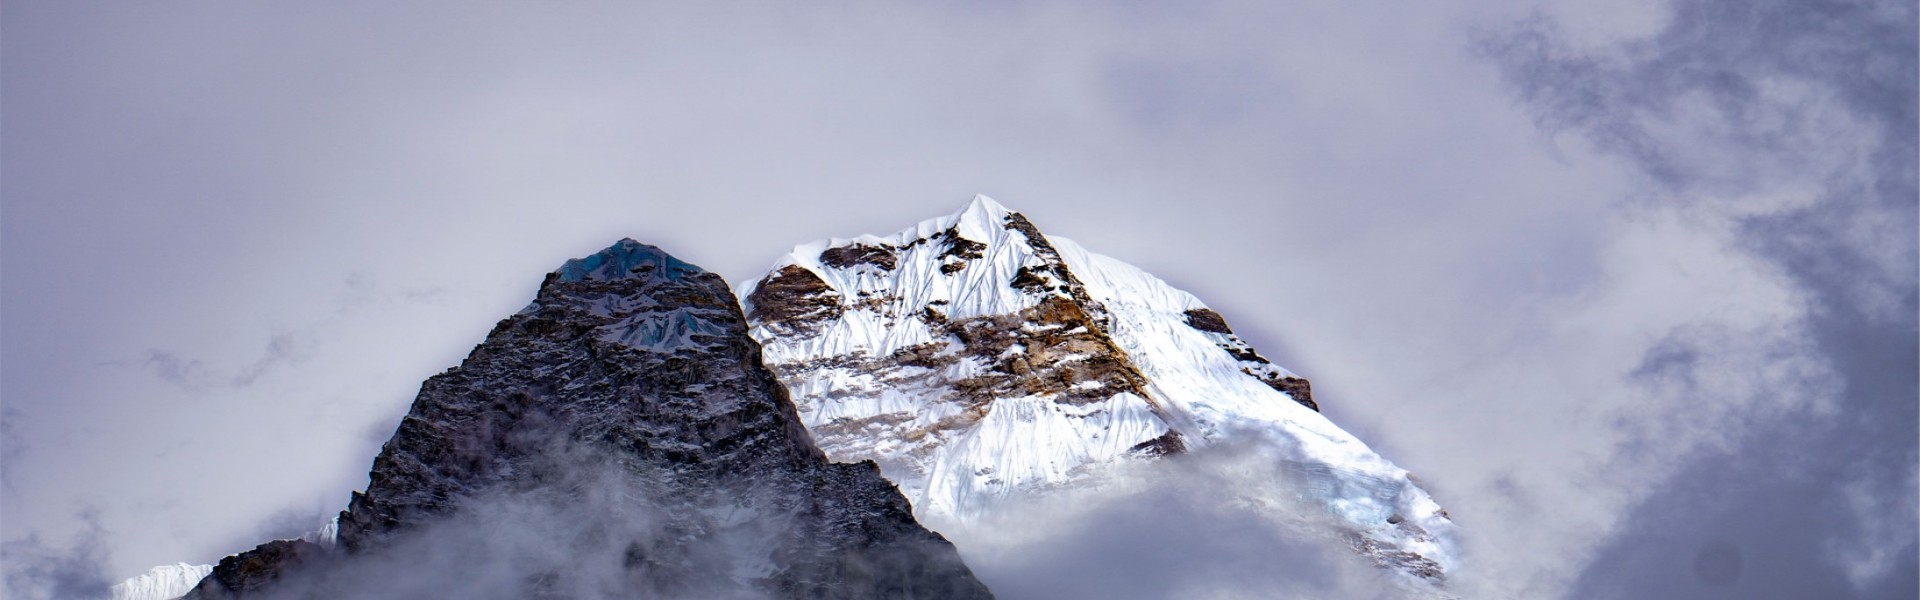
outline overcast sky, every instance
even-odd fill
[[[11,598],[87,589],[167,562],[204,562],[315,526],[343,506],[424,378],[456,364],[491,326],[530,300],[545,271],[629,236],[736,280],[753,277],[796,243],[897,230],[989,194],[1054,234],[1145,268],[1209,302],[1267,354],[1311,379],[1326,414],[1420,477],[1467,533],[1473,588],[1488,598],[1914,598],[1918,573],[1916,276],[1916,11],[1913,2],[1739,0],[1187,2],[1171,3],[805,3],[806,9],[741,4],[378,2],[10,2],[0,9],[0,359],[0,531]]]

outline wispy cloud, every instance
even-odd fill
[[[804,239],[896,229],[981,191],[998,195],[1048,230],[1167,277],[1213,304],[1262,349],[1315,380],[1330,415],[1397,462],[1418,469],[1476,546],[1474,565],[1517,597],[1573,596],[1613,573],[1649,595],[1661,584],[1703,586],[1691,563],[1739,551],[1740,574],[1701,595],[1747,593],[1801,570],[1819,586],[1869,590],[1909,572],[1913,421],[1912,6],[1819,1],[1433,2],[920,5],[884,11],[838,4],[785,8],[660,3],[522,8],[340,2],[251,8],[10,2],[6,17],[5,399],[31,452],[15,466],[6,524],[70,534],[70,498],[100,498],[121,573],[235,550],[217,546],[307,495],[339,501],[424,376],[455,362],[494,321],[524,304],[545,269],[625,235],[642,238],[737,280]],[[1784,515],[1809,502],[1842,516],[1760,537],[1744,518]],[[447,290],[424,303],[388,302],[409,285]],[[154,395],[205,397],[207,410],[184,413]],[[242,332],[206,344],[202,332]]]
[[[300,334],[289,328],[276,328],[268,334],[265,346],[256,357],[233,365],[221,366],[190,354],[170,349],[150,348],[143,359],[119,364],[138,364],[163,381],[194,391],[249,387],[276,371],[299,364],[316,353],[324,332],[341,321],[354,318],[358,313],[403,304],[433,304],[444,300],[446,290],[436,286],[396,286],[384,284],[374,275],[356,271],[343,279],[331,310],[312,323],[299,328]],[[217,342],[204,345],[224,345]]]
[[[1015,497],[981,522],[933,524],[959,545],[970,567],[1003,599],[1087,598],[1134,599],[1295,597],[1308,598],[1445,598],[1448,592],[1383,570],[1359,555],[1321,507],[1302,496],[1303,482],[1287,470],[1287,462],[1268,445],[1215,445],[1194,453],[1164,460],[1122,464],[1095,484],[1035,497]]]
[[[1675,329],[1649,350],[1633,376],[1656,395],[1708,406],[1730,397],[1749,397],[1687,430],[1669,422],[1637,422],[1636,447],[1679,441],[1691,449],[1663,483],[1641,499],[1578,580],[1575,596],[1596,598],[1791,597],[1911,597],[1916,583],[1915,471],[1920,445],[1916,443],[1916,241],[1916,15],[1911,3],[1684,0],[1672,4],[1669,23],[1651,37],[1597,49],[1572,45],[1556,20],[1540,18],[1483,36],[1481,45],[1546,132],[1582,138],[1643,174],[1642,211],[1675,213],[1732,232],[1737,249],[1765,263],[1804,304],[1802,311],[1766,330]]]
[[[20,436],[16,423],[20,418],[20,412],[10,407],[0,406],[0,487],[10,492],[14,490],[12,480],[8,473],[14,468],[14,463],[27,453],[28,447]]]
[[[4,582],[8,597],[26,600],[59,600],[108,597],[111,584],[106,577],[103,567],[109,553],[105,543],[105,533],[95,512],[83,510],[76,517],[88,527],[66,548],[56,548],[35,535],[5,542],[0,548],[0,576],[4,576]]]
[[[225,368],[209,367],[205,361],[168,350],[149,349],[145,358],[137,363],[162,381],[194,391],[216,388],[242,388],[250,386],[280,367],[297,362],[307,353],[307,343],[289,331],[281,330],[270,334],[263,350],[258,357],[241,365]]]

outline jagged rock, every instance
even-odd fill
[[[820,254],[820,258],[824,263],[842,268],[863,264],[872,265],[883,270],[890,270],[896,267],[896,258],[892,249],[887,247],[858,244],[854,245],[830,248]]]
[[[1205,308],[1184,310],[1185,322],[1194,329],[1214,335],[1216,345],[1240,362],[1242,372],[1259,380],[1271,388],[1284,394],[1298,403],[1317,412],[1319,407],[1312,397],[1310,382],[1274,365],[1233,333],[1223,317],[1213,310]]]
[[[302,540],[273,540],[248,551],[226,557],[214,566],[210,574],[185,597],[190,600],[207,599],[244,598],[259,595],[272,589],[283,577],[300,569],[303,565],[325,559],[321,546]]]
[[[1270,370],[1257,372],[1253,366],[1242,368],[1244,372],[1257,378],[1273,389],[1282,393],[1304,406],[1315,411],[1319,411],[1319,407],[1312,396],[1310,382],[1303,378],[1279,374]]]
[[[838,318],[842,312],[839,293],[829,287],[812,272],[798,267],[790,267],[776,272],[763,279],[763,285],[756,287],[748,303],[753,307],[752,318],[778,322],[795,331],[809,331],[819,323]]]
[[[1231,335],[1233,332],[1220,314],[1208,308],[1198,308],[1184,311],[1187,323],[1194,328],[1206,332]]]
[[[831,463],[811,442],[782,386],[762,364],[759,345],[747,335],[744,316],[721,278],[643,244],[625,240],[597,254],[570,262],[547,277],[534,303],[498,324],[462,364],[426,381],[408,414],[375,460],[366,492],[354,494],[339,523],[339,551],[317,556],[303,545],[274,542],[222,562],[195,597],[354,597],[573,598],[577,597],[990,598],[944,539],[915,523],[908,503],[871,462]],[[798,298],[792,306],[823,310],[801,276],[786,294],[775,284],[760,299]],[[807,319],[807,310],[767,308],[761,308],[790,319]]]

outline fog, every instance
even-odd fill
[[[1423,480],[1460,526],[1483,598],[1912,597],[1919,584],[1916,295],[1916,8],[1908,2],[1675,0],[1603,2],[1211,2],[1085,6],[1063,3],[810,4],[806,7],[361,2],[89,4],[24,0],[0,6],[0,360],[0,528],[9,597],[81,597],[158,563],[212,561],[342,507],[423,379],[455,363],[563,261],[632,236],[739,282],[808,239],[891,231],[989,194],[1051,233],[1139,266],[1202,298],[1275,362],[1310,378],[1326,415]],[[1101,515],[1168,514],[1135,530],[1068,533],[1027,565],[1072,564],[1076,543],[1148,544],[1185,521],[1206,532],[1251,516],[1144,491]],[[1253,535],[1238,548],[1339,565],[1306,541]],[[1219,552],[1145,554],[1169,573],[1214,573]],[[1175,592],[1184,576],[1085,587]],[[1303,574],[1289,589],[1374,589]]]

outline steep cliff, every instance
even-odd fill
[[[375,460],[366,491],[355,493],[340,520],[337,549],[302,541],[276,541],[222,561],[189,597],[300,598],[990,598],[945,540],[915,523],[908,504],[871,462],[831,463],[811,442],[782,386],[764,366],[738,305],[720,277],[645,245],[625,240],[599,253],[569,262],[546,278],[533,304],[499,323],[462,364],[426,381],[404,420]]]

